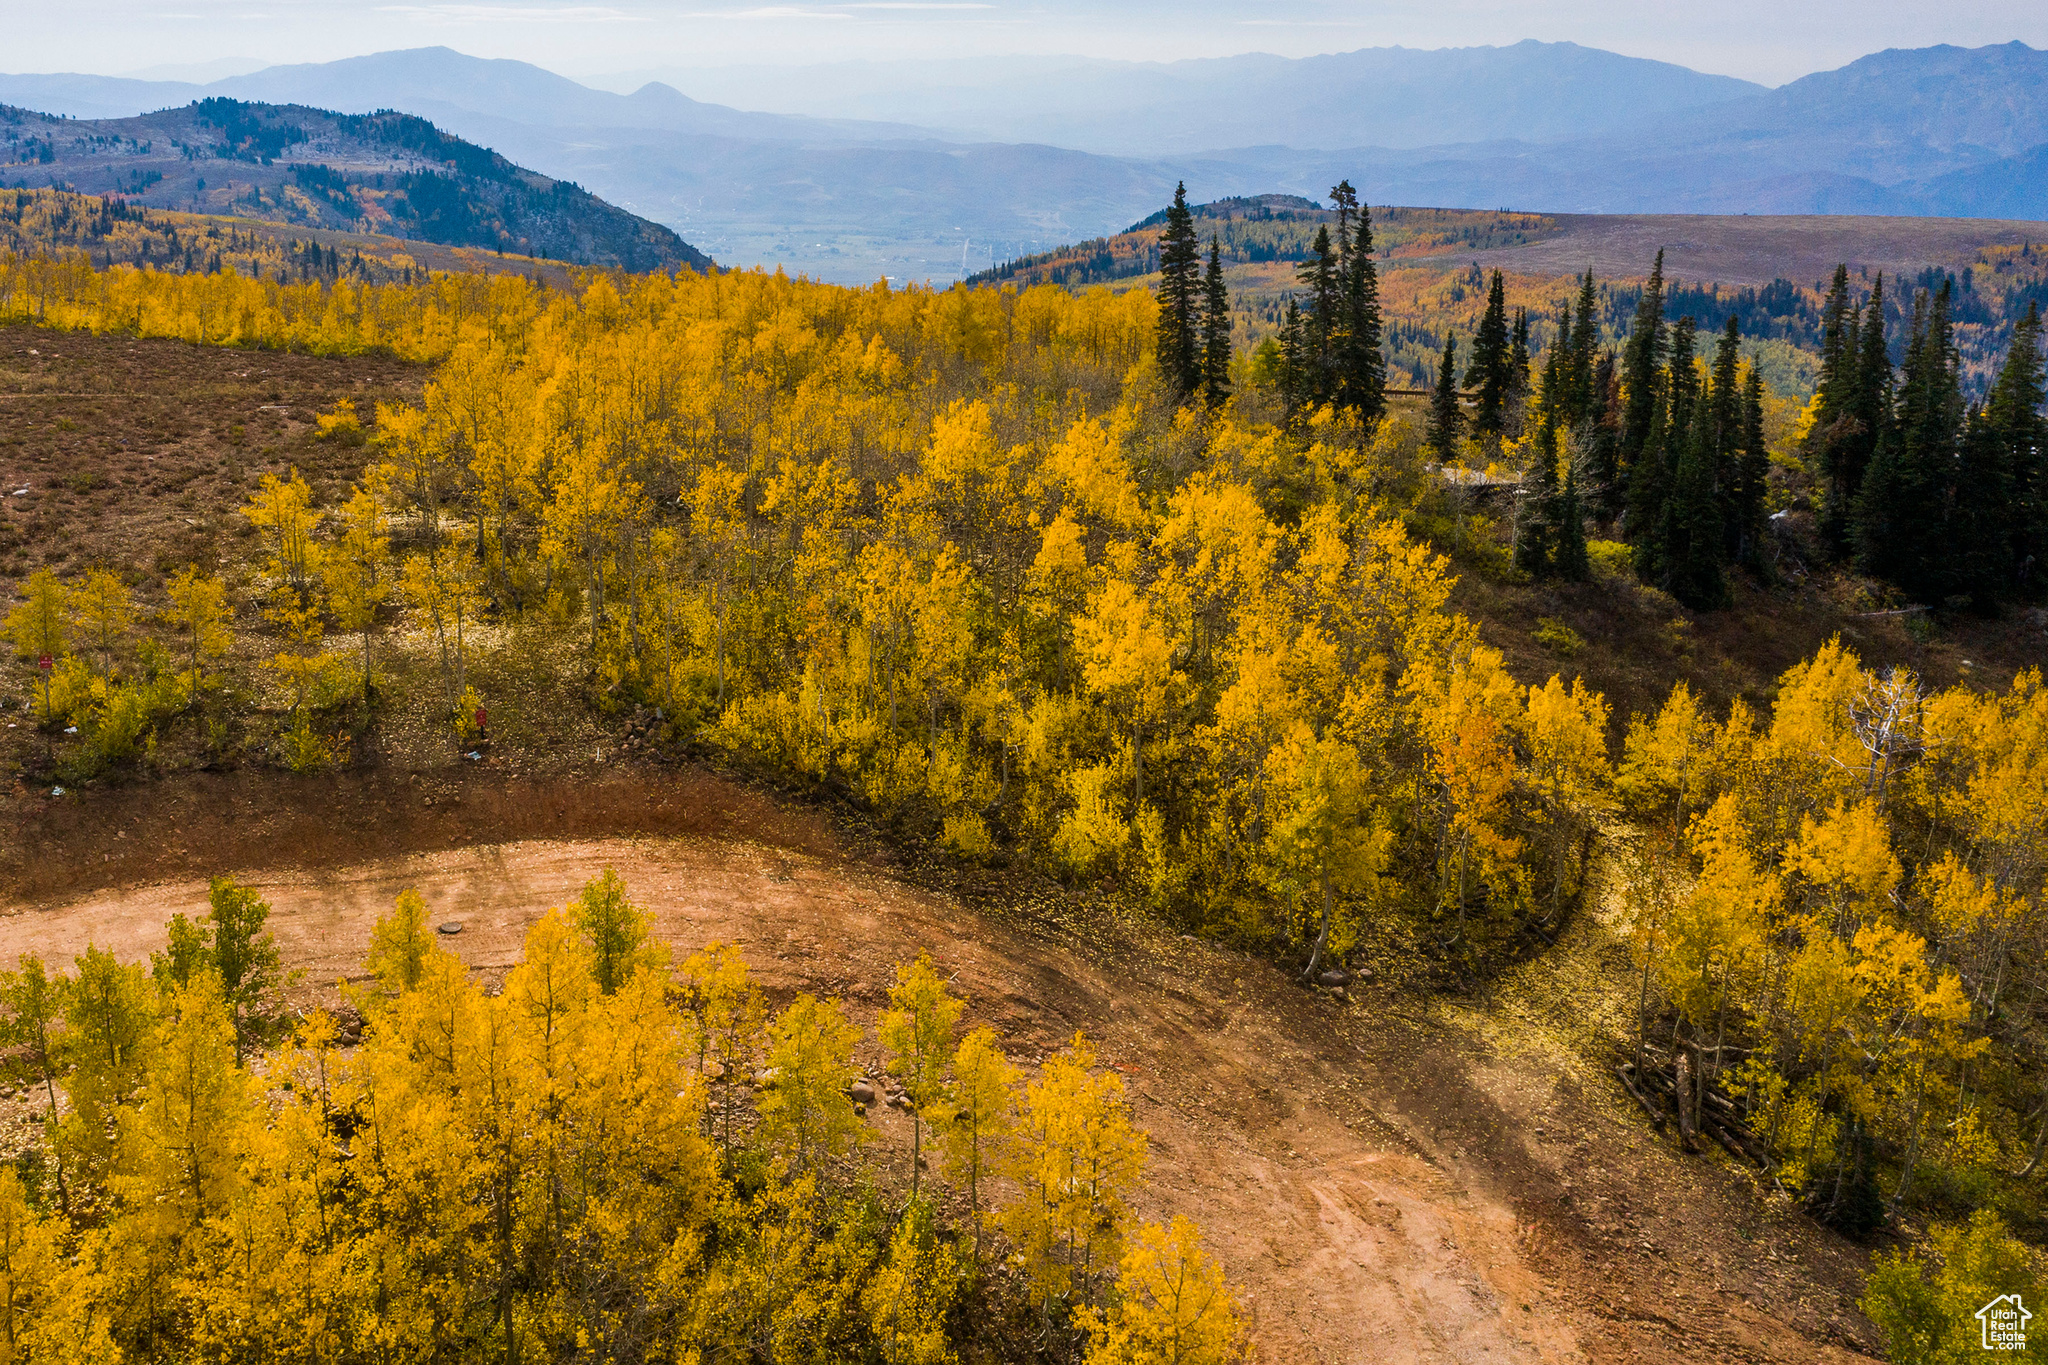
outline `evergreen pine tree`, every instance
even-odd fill
[[[1306,393],[1305,328],[1298,302],[1290,297],[1279,334],[1280,362],[1280,394],[1285,412],[1291,417],[1304,406]]]
[[[1711,376],[1708,442],[1714,506],[1722,525],[1718,554],[1723,563],[1734,562],[1739,556],[1742,534],[1739,500],[1740,458],[1743,429],[1743,399],[1739,371],[1739,325],[1736,317],[1729,317],[1716,352]]]
[[[1201,362],[1198,316],[1202,280],[1199,246],[1183,183],[1178,184],[1160,242],[1160,273],[1157,351],[1159,369],[1177,403],[1195,393],[1201,381]]]
[[[1559,520],[1558,451],[1558,428],[1547,417],[1540,425],[1534,442],[1530,467],[1525,476],[1517,502],[1513,559],[1516,567],[1536,578],[1548,577],[1553,571],[1556,545],[1555,522]],[[1553,347],[1552,359],[1546,368],[1546,375],[1554,375],[1558,368]]]
[[[1591,576],[1590,564],[1584,531],[1584,509],[1578,493],[1576,471],[1568,466],[1559,500],[1559,509],[1553,534],[1554,540],[1552,570],[1555,576],[1572,581],[1587,581]]]
[[[1803,447],[1809,466],[1820,470],[1824,481],[1823,535],[1838,554],[1846,536],[1847,512],[1854,495],[1848,468],[1856,435],[1859,350],[1857,343],[1858,320],[1852,303],[1846,265],[1837,265],[1822,312],[1821,367],[1813,401],[1813,420]]]
[[[1605,518],[1605,508],[1620,506],[1619,473],[1619,422],[1620,407],[1619,378],[1614,353],[1608,350],[1600,355],[1595,365],[1591,402],[1585,437],[1585,457],[1592,492],[1586,510],[1592,515]]]
[[[1510,326],[1505,303],[1503,274],[1497,269],[1493,272],[1487,303],[1473,341],[1465,381],[1466,388],[1476,392],[1476,409],[1470,421],[1475,436],[1499,438],[1503,432],[1509,379]]]
[[[1201,357],[1202,391],[1205,402],[1211,407],[1221,406],[1228,396],[1230,387],[1229,373],[1232,355],[1232,323],[1229,294],[1223,277],[1218,239],[1212,234],[1212,243],[1204,281],[1201,338]]]
[[[1456,457],[1463,416],[1459,403],[1455,374],[1455,339],[1447,334],[1441,360],[1438,378],[1432,396],[1426,424],[1425,442],[1441,463],[1448,463]]]
[[[1681,441],[1674,441],[1679,451],[1671,495],[1666,508],[1667,573],[1664,585],[1679,601],[1696,610],[1711,610],[1727,605],[1727,590],[1722,568],[1723,519],[1715,486],[1715,446],[1713,414],[1709,402],[1692,403]],[[1676,438],[1681,430],[1674,422],[1673,434]]]
[[[1569,336],[1566,352],[1565,378],[1566,382],[1565,401],[1571,424],[1575,429],[1591,421],[1594,398],[1594,376],[1598,350],[1599,326],[1597,312],[1597,292],[1592,272],[1589,268],[1582,280],[1574,316],[1572,310],[1568,310]],[[1559,343],[1566,343],[1566,338],[1561,334]]]
[[[1357,413],[1368,426],[1376,424],[1386,413],[1385,357],[1382,351],[1383,320],[1376,271],[1369,207],[1359,204],[1349,250],[1345,253],[1342,288],[1345,323],[1340,367],[1339,402]]]
[[[1949,316],[1950,288],[1945,280],[1930,302],[1925,294],[1916,297],[1912,333],[1893,420],[1885,429],[1859,489],[1853,513],[1852,533],[1859,565],[1866,573],[1887,579],[1925,602],[1947,595],[1945,527],[1947,494],[1958,459],[1964,418],[1959,371]]]
[[[2005,555],[2012,574],[2008,595],[2023,596],[2048,577],[2048,417],[2043,410],[2048,394],[2041,350],[2042,324],[2037,304],[2030,302],[2025,317],[2015,326],[2008,354],[1987,403],[1986,420],[2000,448],[2008,493],[2008,513],[2003,530],[2009,544]]]
[[[1884,312],[1884,280],[1881,273],[1875,279],[1872,293],[1859,313],[1852,310],[1844,345],[1853,343],[1857,352],[1847,413],[1833,456],[1835,463],[1829,486],[1830,501],[1824,510],[1823,532],[1838,555],[1851,548],[1856,501],[1868,470],[1881,444],[1888,438],[1893,420],[1893,369],[1890,362]]]
[[[1341,318],[1338,304],[1340,284],[1339,262],[1326,225],[1319,227],[1309,258],[1296,266],[1297,281],[1308,291],[1308,305],[1303,311],[1302,361],[1304,398],[1307,405],[1316,408],[1336,399]]]
[[[1638,478],[1636,468],[1649,450],[1659,404],[1659,371],[1665,352],[1662,263],[1664,255],[1660,249],[1639,302],[1623,352],[1622,361],[1623,410],[1620,423],[1619,480],[1627,483],[1630,501],[1629,515],[1633,523]],[[1630,525],[1630,539],[1649,531],[1650,527]],[[1619,486],[1609,495],[1618,498]]]
[[[1941,539],[1947,550],[1933,579],[1940,579],[1942,595],[1964,595],[1981,611],[1989,611],[2008,590],[2013,578],[2009,524],[2011,490],[2004,445],[1984,409],[1972,404],[1966,416]]]
[[[1530,354],[1530,330],[1526,308],[1517,308],[1512,330],[1508,362],[1508,381],[1502,434],[1510,439],[1523,436],[1529,386]]]
[[[1764,388],[1759,369],[1752,363],[1747,372],[1743,397],[1741,437],[1736,458],[1737,478],[1734,502],[1737,534],[1736,560],[1761,574],[1764,569],[1763,554],[1769,457],[1764,428]]]

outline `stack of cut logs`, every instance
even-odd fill
[[[1689,1153],[1699,1150],[1699,1137],[1711,1139],[1737,1161],[1768,1169],[1773,1166],[1767,1147],[1749,1129],[1736,1102],[1707,1077],[1693,1049],[1681,1047],[1675,1057],[1647,1044],[1642,1053],[1644,1064],[1639,1068],[1634,1061],[1625,1062],[1615,1069],[1625,1089],[1643,1107],[1659,1131],[1675,1121],[1681,1149]]]

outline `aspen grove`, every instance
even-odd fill
[[[401,619],[430,633],[459,726],[478,697],[463,672],[478,621],[519,621],[569,642],[593,706],[658,708],[694,744],[857,803],[899,835],[956,856],[1097,882],[1190,931],[1279,955],[1310,979],[1368,949],[1471,980],[1512,954],[1537,950],[1580,908],[1602,859],[1625,907],[1636,953],[1625,1087],[1689,1148],[1709,1138],[1851,1232],[1924,1195],[1947,1207],[1990,1207],[2033,1174],[2048,1142],[2043,875],[2048,874],[2048,693],[2038,672],[1932,693],[1905,669],[1871,670],[1833,643],[1780,679],[1774,701],[1712,715],[1682,682],[1656,713],[1629,720],[1617,763],[1601,695],[1512,677],[1473,623],[1450,609],[1450,564],[1409,529],[1436,480],[1422,435],[1401,418],[1329,406],[1288,413],[1257,391],[1185,404],[1154,359],[1159,306],[1143,291],[850,289],[762,273],[588,276],[574,290],[438,277],[417,286],[307,286],[0,261],[0,315],[210,342],[349,350],[382,347],[437,363],[422,404],[323,419],[334,438],[365,442],[357,488],[333,507],[292,477],[270,479],[249,506],[268,559],[263,604],[280,647],[267,669],[293,766],[333,763],[327,712],[360,705],[374,716],[382,638]],[[566,1213],[506,1184],[498,1229],[466,1228],[478,1255],[508,1262],[528,1217],[546,1221],[550,1258],[612,1244],[645,1274],[619,1302],[562,1260],[560,1291],[468,1307],[465,1332],[612,1332],[650,1293],[719,1269],[721,1137],[645,1137],[645,1160],[695,1163],[668,1178],[658,1235],[605,1194]],[[204,576],[148,628],[159,662],[123,671],[99,641],[145,628],[123,614],[118,588],[37,576],[10,629],[23,652],[65,658],[39,706],[128,752],[207,688],[227,610]],[[539,931],[506,1002],[485,1002],[448,967],[397,997],[379,1028],[416,1040],[349,1083],[478,1106],[490,1067],[554,1075],[549,1029],[519,1002],[570,947],[566,925]],[[1031,1257],[1041,1300],[1059,1300],[1103,1342],[1122,1339],[1073,1295],[1074,1266],[1192,1255],[1184,1229],[1152,1231],[1121,1249],[1014,1209],[997,1226]],[[168,1249],[206,1213],[235,1239],[304,1236],[325,1215],[308,1166],[248,1222],[193,1167],[151,1206]],[[472,1217],[463,1184],[574,1166],[568,1147],[511,1159],[505,1145],[553,1140],[480,1109],[482,1147],[416,1179],[405,1217]],[[758,1197],[795,1210],[814,1154],[836,1149],[838,1084],[774,1089],[762,1132],[780,1133],[788,1170]],[[619,1016],[593,1047],[682,1026],[636,970],[573,1008]],[[198,985],[153,1008],[167,1045],[215,1047],[225,1077],[225,1006]],[[304,1261],[255,1257],[283,1277],[336,1254],[369,1294],[403,1254],[375,1229]],[[837,1047],[828,1007],[750,1047]],[[701,1099],[660,1082],[666,1134],[696,1133]],[[393,1309],[388,1331],[431,1333],[453,1321],[425,1301]],[[836,1256],[825,1233],[802,1247],[747,1233],[748,1256]],[[888,1256],[976,1255],[910,1225]],[[1083,1093],[1093,1084],[1084,1047],[1035,1084]],[[911,1022],[916,1093],[945,1089]],[[639,1084],[612,1061],[591,1061],[591,1104],[603,1086]],[[1753,390],[1730,342],[1717,384]],[[317,1068],[322,1044],[309,1041],[276,1066]],[[449,1029],[469,1030],[465,1053],[445,1052]]]

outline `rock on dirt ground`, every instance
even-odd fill
[[[1858,1252],[1764,1201],[1732,1167],[1672,1154],[1610,1094],[1536,1049],[1508,1049],[1429,1001],[1354,981],[1348,1004],[1300,987],[1268,963],[1131,920],[1098,926],[1086,937],[1021,905],[971,908],[952,896],[911,885],[856,850],[829,820],[705,773],[558,779],[495,792],[484,777],[425,808],[402,778],[315,784],[243,773],[230,800],[209,778],[96,796],[55,820],[16,828],[37,853],[0,874],[0,962],[30,950],[60,960],[94,942],[136,961],[158,946],[170,914],[204,909],[207,872],[234,872],[266,896],[283,956],[323,998],[339,978],[361,977],[370,925],[407,886],[421,890],[432,922],[464,926],[441,942],[491,979],[515,962],[527,926],[607,866],[617,870],[679,955],[719,938],[733,940],[777,1003],[804,989],[841,995],[871,1030],[896,964],[926,949],[970,1002],[967,1024],[994,1024],[1028,1066],[1084,1029],[1121,1073],[1151,1142],[1150,1182],[1137,1211],[1194,1217],[1247,1300],[1264,1362],[1852,1361],[1875,1346],[1853,1303],[1863,1265]],[[878,1151],[908,1172],[908,1119],[877,1104]],[[861,1061],[879,1060],[871,1031]]]

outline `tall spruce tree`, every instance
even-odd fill
[[[1539,425],[1533,444],[1530,464],[1520,490],[1515,515],[1513,561],[1516,567],[1536,578],[1547,578],[1554,571],[1560,508],[1558,427],[1546,415]],[[1555,347],[1546,369],[1546,379],[1558,374]]]
[[[1464,386],[1475,393],[1476,402],[1470,425],[1476,437],[1499,439],[1503,433],[1510,378],[1510,325],[1506,307],[1502,272],[1496,268],[1492,274],[1487,303],[1474,337]]]
[[[1663,253],[1660,249],[1640,298],[1622,354],[1623,410],[1620,423],[1619,476],[1614,487],[1603,491],[1613,512],[1620,512],[1623,484],[1628,490],[1630,520],[1635,519],[1636,467],[1646,456],[1656,424],[1660,395],[1659,370],[1664,358],[1666,342],[1663,308]],[[1651,528],[1631,525],[1628,531],[1632,539]]]
[[[1884,276],[1879,272],[1873,283],[1872,293],[1859,312],[1852,310],[1847,340],[1854,342],[1857,352],[1847,423],[1835,456],[1839,477],[1839,498],[1824,518],[1822,528],[1839,555],[1851,551],[1856,501],[1869,468],[1892,426],[1895,393],[1884,306]]]
[[[1719,487],[1720,443],[1720,413],[1725,406],[1718,391],[1719,364],[1715,373],[1689,403],[1674,406],[1674,413],[1684,412],[1683,419],[1673,416],[1673,442],[1677,457],[1665,513],[1666,576],[1662,585],[1685,605],[1702,611],[1726,606],[1728,594],[1723,572],[1725,521]],[[1674,336],[1674,364],[1682,342],[1690,342],[1690,319],[1683,319]],[[1726,382],[1733,389],[1732,372]]]
[[[1743,396],[1740,384],[1739,323],[1732,315],[1727,321],[1713,361],[1708,399],[1710,459],[1716,513],[1721,526],[1718,556],[1723,562],[1732,562],[1739,557],[1741,532],[1738,502],[1743,409]]]
[[[1606,521],[1612,514],[1604,511],[1610,505],[1619,507],[1619,500],[1607,492],[1619,486],[1619,421],[1621,404],[1616,355],[1610,350],[1602,352],[1595,366],[1592,388],[1592,401],[1584,438],[1585,460],[1591,492],[1586,509],[1589,514]]]
[[[1630,465],[1627,516],[1628,537],[1638,573],[1642,580],[1670,590],[1680,527],[1688,523],[1678,499],[1679,467],[1688,450],[1699,382],[1692,349],[1695,323],[1687,316],[1671,328],[1668,340],[1670,362],[1663,370],[1652,370],[1647,379],[1649,409],[1642,447]],[[1657,324],[1661,331],[1661,307]]]
[[[1989,611],[2008,592],[2013,576],[2009,528],[2011,481],[2004,446],[1984,409],[1973,403],[1968,409],[1954,467],[1953,483],[1944,512],[1942,543],[1947,549],[1937,572],[1928,575],[1930,583],[1939,582],[1942,596],[1965,596],[1978,611]]]
[[[1344,324],[1340,361],[1339,401],[1369,425],[1377,423],[1386,413],[1386,371],[1382,347],[1383,323],[1369,207],[1359,203],[1348,250],[1344,254],[1341,290]]]
[[[1307,291],[1307,304],[1302,313],[1302,362],[1304,370],[1299,387],[1306,407],[1319,407],[1335,401],[1338,376],[1338,352],[1342,339],[1338,303],[1341,280],[1338,258],[1326,224],[1318,228],[1309,257],[1296,266],[1297,281]]]
[[[1524,433],[1525,414],[1530,387],[1530,327],[1526,308],[1517,308],[1511,334],[1508,368],[1508,392],[1504,415],[1504,436],[1519,439]]]
[[[1463,421],[1456,382],[1455,339],[1447,334],[1442,355],[1437,380],[1431,398],[1426,425],[1425,442],[1440,462],[1448,462],[1456,458]]]
[[[1743,397],[1741,437],[1737,457],[1737,478],[1734,502],[1737,561],[1758,573],[1765,573],[1764,552],[1765,510],[1768,487],[1769,457],[1764,424],[1764,386],[1759,369],[1753,363],[1747,370]]]
[[[1553,531],[1552,572],[1557,577],[1573,581],[1585,581],[1591,577],[1590,563],[1584,530],[1584,507],[1578,492],[1576,471],[1568,462]]]
[[[1232,356],[1232,322],[1229,296],[1222,272],[1218,239],[1212,234],[1211,250],[1204,279],[1201,339],[1201,381],[1204,400],[1211,408],[1221,406],[1228,398],[1230,387],[1229,373]]]
[[[1912,329],[1893,421],[1884,428],[1857,495],[1851,527],[1858,563],[1864,572],[1889,580],[1922,601],[1938,601],[1953,586],[1944,571],[1947,494],[1958,459],[1965,415],[1950,315],[1951,286],[1945,279],[1930,300],[1924,293],[1915,297]]]
[[[1159,369],[1176,402],[1184,401],[1197,392],[1202,380],[1202,361],[1199,331],[1202,279],[1199,245],[1183,182],[1177,186],[1160,242],[1160,273],[1157,354]]]
[[[2007,514],[2002,530],[2007,542],[2006,559],[2010,574],[2003,596],[2027,597],[2048,579],[2048,413],[2043,413],[2048,391],[2041,348],[2042,324],[2037,304],[2030,301],[2026,315],[2015,326],[2007,356],[1987,402],[1985,420],[1999,448],[2007,489]]]
[[[1581,282],[1575,310],[1568,310],[1569,340],[1561,333],[1559,342],[1566,345],[1565,388],[1566,409],[1573,427],[1582,427],[1591,420],[1594,400],[1594,379],[1599,343],[1599,328],[1597,290],[1592,272],[1589,268]]]

